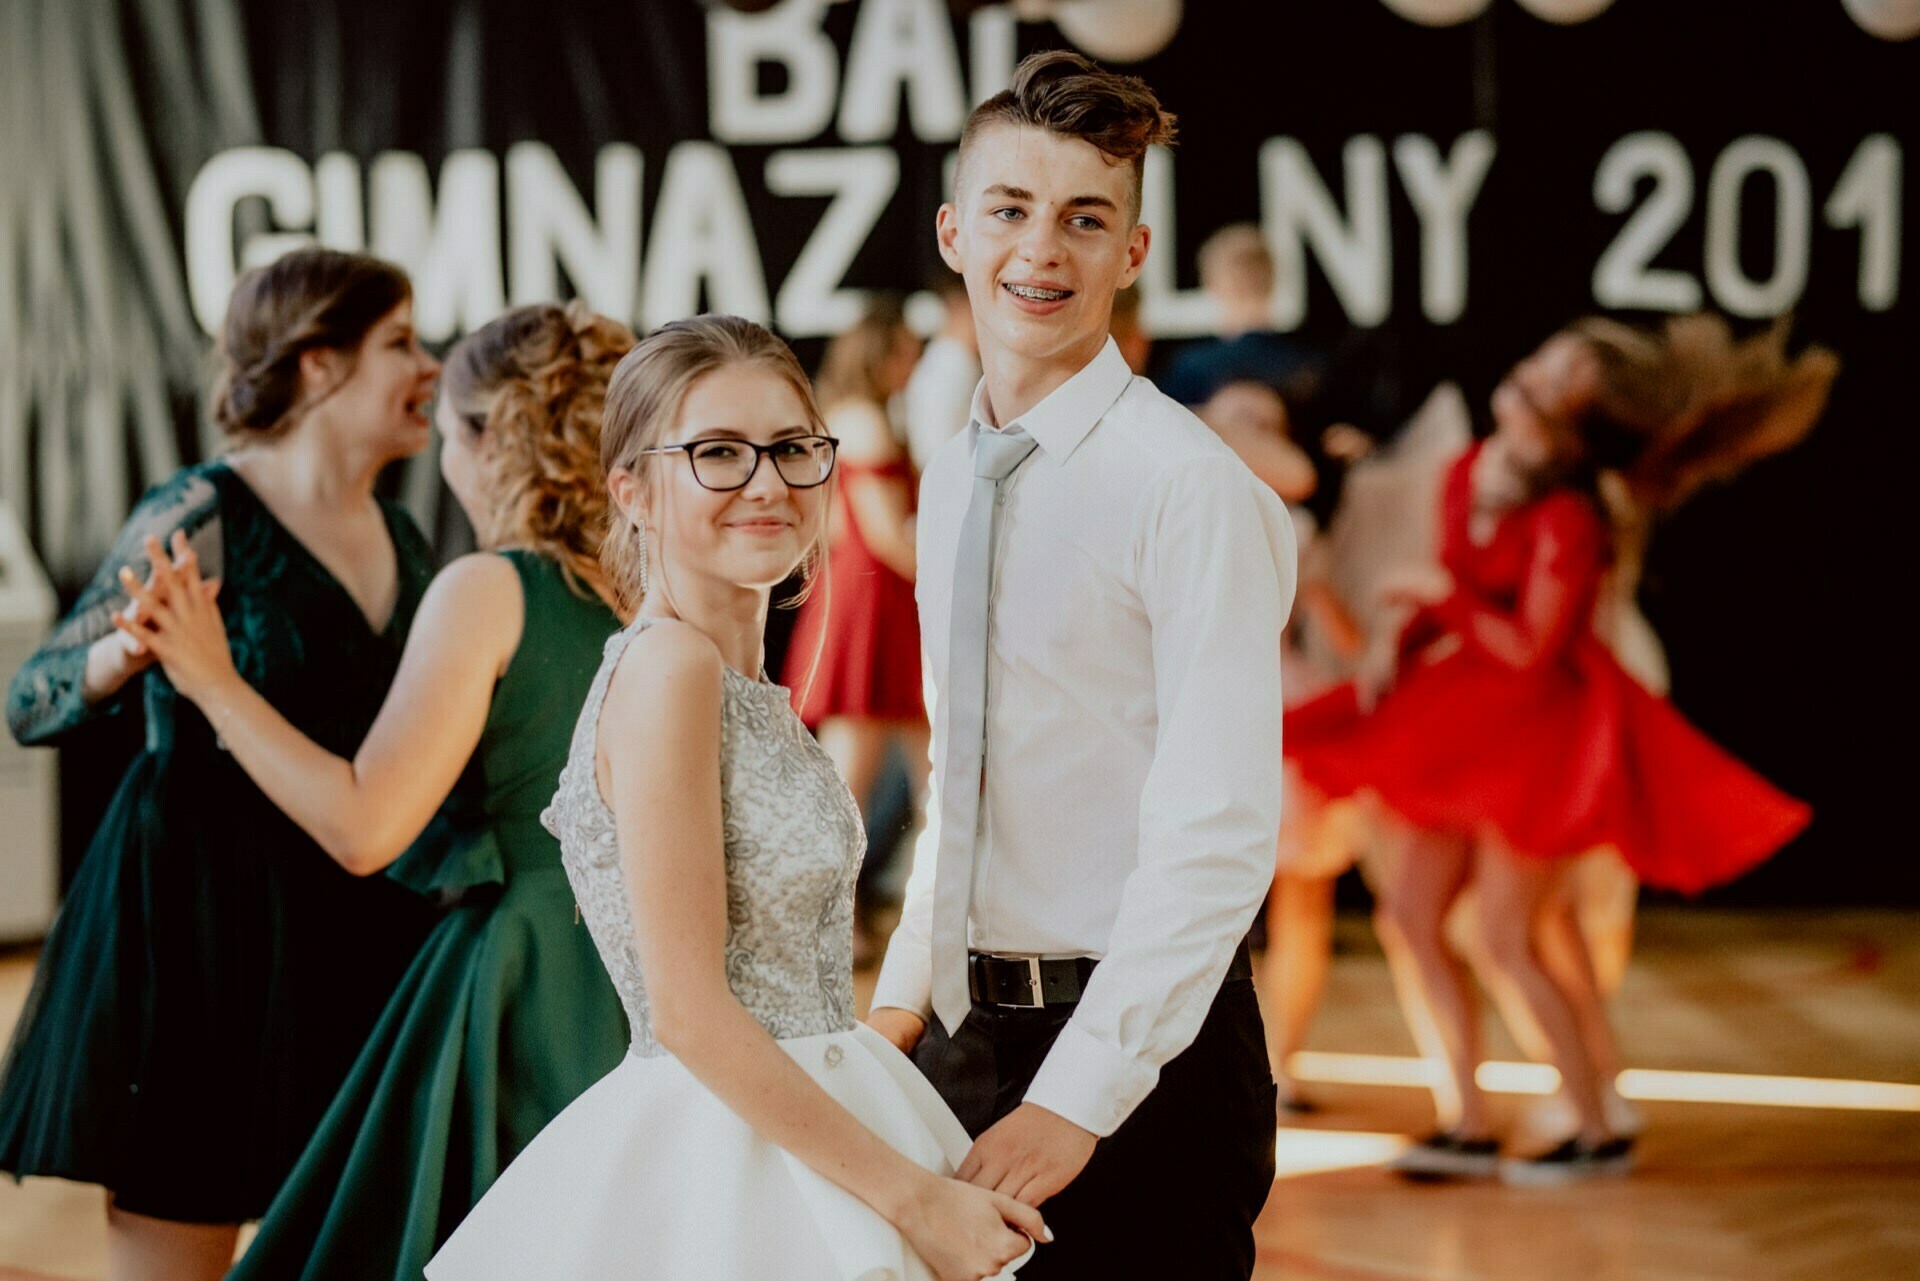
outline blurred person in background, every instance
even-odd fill
[[[1243,222],[1222,228],[1203,242],[1197,256],[1201,285],[1216,309],[1217,337],[1186,346],[1171,359],[1158,383],[1165,393],[1189,407],[1203,404],[1227,384],[1244,381],[1262,382],[1282,395],[1297,410],[1317,392],[1321,362],[1308,346],[1271,328],[1274,263],[1258,225]]]
[[[823,359],[817,390],[828,434],[839,441],[836,484],[842,500],[834,505],[824,581],[801,604],[787,652],[783,677],[804,723],[813,728],[869,819],[875,780],[891,746],[897,746],[910,771],[915,799],[923,783],[928,743],[915,598],[914,473],[910,459],[895,438],[888,416],[888,403],[908,385],[920,348],[896,300],[881,297],[853,327],[830,342]],[[878,843],[862,870],[863,893],[856,921],[856,961],[862,963],[872,954],[872,879],[883,871],[889,850]]]
[[[1291,438],[1291,417],[1284,399],[1268,385],[1254,381],[1239,381],[1222,387],[1194,411],[1222,439],[1262,481],[1292,507],[1306,502],[1316,490],[1319,478],[1310,458]],[[1301,522],[1297,516],[1294,522],[1297,529]]]
[[[108,1189],[108,1279],[219,1277],[231,1264],[240,1222],[259,1217],[312,1134],[431,921],[425,904],[397,884],[354,877],[331,859],[246,776],[208,721],[154,665],[154,652],[114,624],[134,593],[170,605],[168,557],[192,557],[204,571],[203,596],[219,591],[224,634],[240,678],[327,752],[353,752],[380,709],[433,569],[429,547],[408,515],[373,490],[382,468],[427,446],[437,363],[416,341],[409,281],[397,268],[372,258],[307,248],[244,274],[234,287],[219,336],[220,376],[213,407],[230,452],[166,480],[142,498],[98,575],[10,686],[8,724],[21,743],[55,743],[103,716],[143,717],[146,738],[102,819],[46,943],[0,1082],[0,1169],[101,1183]]]
[[[1294,1052],[1302,1048],[1324,994],[1331,958],[1335,882],[1360,854],[1364,842],[1360,801],[1328,800],[1283,761],[1283,806],[1274,885],[1266,905],[1266,959],[1259,977],[1272,1017],[1268,1024],[1268,1049],[1277,1086],[1277,1108],[1285,1114],[1314,1110],[1288,1067]],[[1294,525],[1300,564],[1295,608],[1281,637],[1282,688],[1286,707],[1297,706],[1336,684],[1361,647],[1359,625],[1328,579],[1316,521],[1304,506],[1318,484],[1315,469],[1305,453],[1290,440],[1286,404],[1270,386],[1252,381],[1224,385],[1196,412],[1286,504]]]
[[[1802,830],[1810,812],[1729,757],[1630,676],[1594,632],[1594,609],[1617,543],[1598,495],[1602,472],[1616,470],[1647,511],[1669,510],[1701,484],[1800,440],[1822,409],[1837,362],[1818,348],[1788,359],[1783,326],[1740,342],[1717,317],[1676,317],[1656,332],[1593,319],[1571,325],[1513,368],[1493,394],[1494,433],[1447,469],[1441,503],[1441,569],[1409,572],[1385,593],[1415,613],[1399,635],[1378,637],[1360,678],[1302,707],[1289,719],[1287,749],[1309,781],[1338,797],[1371,787],[1401,822],[1401,846],[1382,885],[1378,920],[1415,1035],[1446,1070],[1434,1089],[1442,1129],[1409,1149],[1395,1167],[1414,1176],[1501,1174],[1514,1182],[1543,1183],[1626,1171],[1632,1139],[1616,1132],[1605,1106],[1601,1064],[1616,1056],[1591,974],[1570,975],[1541,948],[1542,928],[1561,904],[1571,856],[1613,845],[1645,881],[1691,893],[1738,876]],[[1482,1056],[1471,986],[1445,931],[1448,910],[1468,885],[1477,892],[1484,963],[1519,998],[1560,1075],[1578,1132],[1548,1151],[1502,1163],[1474,1072]],[[1587,952],[1576,947],[1565,961],[1586,966]]]
[[[981,374],[975,325],[963,278],[943,269],[931,283],[931,291],[942,301],[944,312],[942,327],[927,341],[904,392],[904,414],[908,448],[915,474],[922,472],[938,447],[967,426],[967,407]]]
[[[218,607],[195,592],[196,565],[171,568],[127,631],[158,657],[175,688],[202,708],[237,763],[350,874],[390,878],[451,906],[424,943],[325,1118],[230,1278],[418,1279],[434,1250],[523,1147],[566,1105],[618,1063],[628,1041],[625,1016],[587,933],[577,927],[557,841],[539,824],[569,750],[574,720],[621,615],[598,558],[610,510],[599,465],[600,425],[609,374],[635,340],[626,327],[575,304],[519,307],[459,341],[447,356],[437,412],[441,471],[483,548],[441,570],[423,600],[392,688],[364,741],[350,758],[308,738],[237,674]],[[341,951],[357,945],[357,934],[342,932]]]
[[[1559,974],[1593,1052],[1609,1122],[1617,1133],[1637,1135],[1644,1127],[1644,1116],[1618,1091],[1616,1079],[1625,1066],[1605,1011],[1624,979],[1632,951],[1640,881],[1617,847],[1605,844],[1577,856],[1568,871],[1562,891],[1544,910],[1537,938],[1542,960]],[[1594,633],[1631,677],[1654,695],[1665,697],[1671,685],[1665,650],[1637,600],[1654,518],[1618,471],[1606,471],[1599,478],[1599,494],[1614,535],[1615,556],[1601,584],[1594,612]],[[1519,995],[1486,960],[1473,894],[1462,894],[1449,915],[1449,937],[1483,982],[1515,1039],[1527,1054],[1544,1062],[1549,1056],[1546,1039]],[[1556,1142],[1576,1129],[1579,1121],[1563,1092],[1541,1097],[1523,1112],[1519,1123],[1526,1138]]]

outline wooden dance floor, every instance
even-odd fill
[[[1306,1069],[1323,1111],[1281,1133],[1280,1176],[1259,1227],[1260,1281],[1548,1281],[1865,1281],[1920,1276],[1920,917],[1888,912],[1761,914],[1665,910],[1646,914],[1633,970],[1616,1011],[1632,1074],[1622,1084],[1648,1118],[1639,1171],[1625,1179],[1550,1190],[1406,1185],[1380,1169],[1406,1135],[1427,1127],[1426,1094],[1404,1083],[1419,1070],[1392,1001],[1384,964],[1361,919],[1343,920],[1331,991]],[[20,1186],[0,1180],[0,1281],[101,1277],[105,1266],[100,1191],[37,1179]],[[32,955],[0,955],[0,1029],[11,1027],[25,994]],[[1543,1084],[1523,1068],[1494,1068],[1492,1084],[1527,1091]],[[1500,1094],[1506,1116],[1525,1111],[1533,1095]],[[1502,1060],[1518,1057],[1497,1029],[1491,1043]]]

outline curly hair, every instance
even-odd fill
[[[510,311],[462,339],[448,354],[442,374],[442,393],[459,417],[481,438],[487,508],[475,516],[482,545],[525,547],[555,558],[573,591],[615,600],[599,559],[610,507],[599,459],[599,443],[610,375],[637,340],[631,330],[576,303],[527,305]]]
[[[376,323],[411,297],[411,284],[402,269],[372,256],[304,247],[245,273],[237,280],[228,303],[216,346],[220,370],[213,392],[211,414],[231,447],[278,438],[290,431],[310,404],[301,404],[300,357],[309,350],[356,351]]]

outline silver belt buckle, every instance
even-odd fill
[[[1029,987],[1032,997],[1032,1008],[1045,1008],[1043,991],[1041,965],[1041,958],[1037,956],[1024,957],[1027,966]]]
[[[999,1004],[1012,1004],[1019,1008],[1045,1008],[1041,967],[1042,957],[1036,954],[1007,954],[983,952],[979,954],[995,961],[1023,962],[1027,969],[1027,980],[1031,997],[1030,1005],[1007,1002],[995,1002]]]

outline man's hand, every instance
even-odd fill
[[[923,1036],[927,1026],[925,1021],[912,1012],[894,1007],[880,1007],[872,1010],[866,1020],[867,1025],[891,1043],[904,1054],[910,1054]]]
[[[1024,1103],[978,1138],[956,1173],[958,1179],[1002,1193],[1036,1207],[1069,1185],[1082,1171],[1095,1150],[1097,1136],[1037,1104]]]

